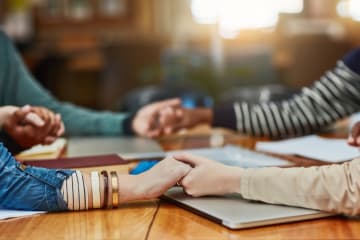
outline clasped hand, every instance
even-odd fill
[[[56,140],[59,137],[64,134],[65,128],[60,115],[56,114],[49,110],[45,108],[41,107],[36,107],[27,105],[21,108],[11,107],[7,117],[4,122],[3,128],[20,146],[26,148],[31,147],[38,144],[50,144]]]
[[[148,171],[137,176],[140,178],[137,182],[141,182],[143,184],[138,184],[132,188],[138,189],[134,192],[145,194],[139,196],[138,199],[148,199],[159,196],[165,192],[176,183],[179,183],[187,194],[196,197],[207,195],[222,195],[230,193],[238,192],[240,187],[240,177],[243,169],[235,167],[227,166],[205,158],[185,153],[181,153],[163,160]]]
[[[196,125],[201,123],[205,123],[210,124],[212,120],[212,112],[210,109],[204,108],[187,109],[182,107],[180,99],[171,99],[157,102],[147,105],[139,110],[135,116],[132,123],[132,128],[138,135],[152,138],[173,133],[181,129],[186,128],[190,128]]]

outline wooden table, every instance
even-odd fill
[[[232,239],[290,239],[360,239],[360,219],[350,219],[342,217],[337,217],[293,223],[276,225],[244,230],[230,230],[199,216],[161,200],[153,200],[151,201],[137,202],[124,205],[119,209],[113,210],[99,210],[79,212],[52,213],[38,216],[12,220],[0,223],[0,239],[109,239],[121,239],[125,240],[138,239],[205,239]],[[209,135],[198,136],[181,137],[161,139],[160,142],[166,150],[173,149],[196,147],[204,147],[209,145]],[[236,135],[225,135],[225,142],[253,148],[258,139]],[[134,164],[113,167],[125,172]]]

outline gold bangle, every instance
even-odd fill
[[[112,207],[109,201],[110,196],[109,191],[109,185],[111,185],[111,183],[109,179],[108,172],[104,170],[100,172],[103,177],[104,181],[104,203],[102,207],[105,208],[112,208]]]
[[[119,204],[119,192],[118,177],[117,173],[115,171],[111,171],[110,173],[111,177],[112,189],[112,206],[115,208],[117,208]]]

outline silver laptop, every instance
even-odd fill
[[[207,197],[195,198],[185,195],[181,187],[174,187],[162,196],[162,198],[188,210],[218,223],[230,229],[239,229],[256,227],[282,223],[292,222],[313,219],[327,217],[335,214],[332,214],[308,209],[268,204],[257,202],[244,200],[239,196],[231,195],[224,197]]]
[[[222,225],[231,229],[238,229],[255,227],[281,223],[291,222],[319,218],[325,217],[333,215],[328,213],[307,209],[269,204],[242,199],[239,195],[234,195],[223,197],[211,197],[193,198],[184,194],[182,188],[176,187],[168,191],[162,198],[170,201],[182,207],[200,215],[210,219]],[[280,158],[267,155],[237,146],[228,145],[222,148],[202,149],[186,150],[192,153],[213,159],[224,164],[246,168],[254,168],[274,166],[285,166],[292,165],[287,161]]]
[[[69,157],[92,156],[108,154],[119,154],[125,158],[137,158],[139,159],[147,157],[165,155],[160,145],[154,140],[144,138],[132,137],[76,137],[69,139],[68,144],[67,153]]]

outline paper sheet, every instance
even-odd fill
[[[59,158],[65,149],[67,144],[67,140],[63,138],[58,138],[56,141],[49,145],[37,145],[29,149],[23,151],[16,155],[16,159],[23,161],[32,160],[53,159]]]
[[[167,152],[168,155],[173,155],[180,152],[187,152],[196,155],[202,156],[222,163],[227,165],[234,166],[239,166],[245,168],[270,167],[268,166],[283,166],[292,165],[288,161],[278,158],[267,155],[253,151],[238,146],[232,145],[226,145],[225,147],[213,148],[190,149],[182,150]]]
[[[256,150],[275,153],[282,154],[286,154],[297,155],[317,160],[329,162],[341,162],[353,159],[360,156],[360,152],[358,148],[349,146],[345,139],[334,139],[324,138],[314,135],[309,136],[280,141],[274,142],[258,142],[256,145]]]
[[[38,214],[47,213],[43,211],[24,211],[12,210],[0,209],[0,220],[3,220],[12,218],[23,217],[30,216]]]

